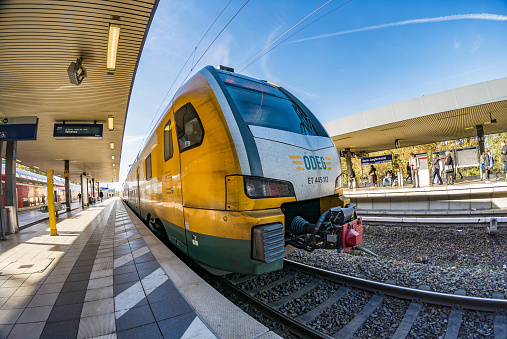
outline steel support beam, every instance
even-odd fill
[[[16,213],[16,217],[14,221],[17,224],[17,210],[18,206],[17,202],[16,181],[16,165],[17,141],[7,141],[6,151],[5,168],[5,198],[6,206],[14,206]],[[16,229],[19,225],[15,225]]]
[[[70,187],[69,168],[69,160],[65,160],[64,172],[65,184],[65,190],[66,204],[66,208],[67,212],[70,212],[71,210],[71,198]]]

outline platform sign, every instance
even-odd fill
[[[478,167],[479,165],[479,152],[478,147],[467,147],[469,148],[464,148],[456,149],[455,152],[456,159],[455,163],[457,168],[466,167]]]
[[[70,139],[68,138],[77,139],[82,139],[80,138],[89,139],[102,139],[103,135],[103,124],[66,124],[58,123],[54,125],[54,131],[53,136],[57,139]]]
[[[361,161],[361,165],[367,165],[379,163],[383,163],[392,162],[392,156],[393,155],[390,154],[386,155],[371,157],[362,158]]]
[[[37,137],[38,119],[36,116],[26,116],[22,117],[6,117],[0,118],[0,140],[14,141],[25,140],[36,140]]]

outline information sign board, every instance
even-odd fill
[[[38,118],[35,116],[27,116],[23,117],[6,117],[0,118],[0,140],[4,141],[5,140],[9,141],[14,140],[36,140],[37,136]]]
[[[456,159],[455,163],[457,168],[466,167],[479,166],[479,152],[477,147],[467,147],[469,148],[465,148],[457,149],[455,151]]]
[[[90,139],[88,138],[102,139],[103,135],[103,124],[64,124],[58,123],[54,125],[54,131],[53,135],[56,139],[65,138],[65,139],[72,138],[78,139],[79,138],[83,138]]]
[[[367,165],[379,163],[383,163],[392,162],[392,156],[393,155],[390,154],[386,155],[371,157],[362,158],[361,161],[361,165]]]

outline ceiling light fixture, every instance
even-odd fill
[[[115,164],[113,164],[113,167],[115,167]]]
[[[107,67],[106,65],[107,70],[115,70],[116,66],[116,62],[117,52],[119,40],[120,30],[120,26],[116,24],[110,24],[109,27],[108,45],[107,50]]]
[[[116,156],[112,155],[111,158],[113,160],[116,158],[114,157]]]
[[[111,115],[109,115],[107,121],[108,119],[108,128],[111,132],[114,128],[114,117]]]
[[[115,146],[113,142],[111,142],[110,145],[110,149],[113,150],[114,150]]]

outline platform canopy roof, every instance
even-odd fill
[[[77,181],[81,172],[86,172],[100,182],[118,181],[119,166],[125,121],[132,85],[140,55],[158,0],[84,0],[76,1],[58,0],[1,0],[0,5],[0,117],[35,116],[39,118],[37,141],[18,141],[17,158],[25,165],[46,170],[53,169],[57,175],[64,175],[64,160],[70,160],[70,178]],[[103,139],[80,139],[62,140],[53,138],[54,123],[95,123],[104,125]],[[107,70],[106,60],[110,24],[120,26],[116,65],[114,70]],[[83,59],[82,65],[87,70],[87,76],[80,85],[71,84],[67,71],[70,64],[79,58]],[[113,130],[108,129],[108,119],[113,116]]]
[[[399,139],[399,146],[404,147],[475,136],[477,136],[476,125],[483,125],[484,134],[493,134],[507,131],[507,78],[494,80],[428,95],[360,113],[329,122],[324,125],[339,150],[363,151],[370,152],[395,148],[395,141]]]

